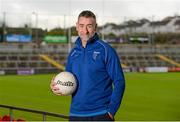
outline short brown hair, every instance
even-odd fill
[[[91,17],[95,19],[96,22],[96,17],[94,13],[88,10],[85,10],[83,11],[79,14],[78,19],[81,17],[83,17],[90,18]]]

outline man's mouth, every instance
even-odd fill
[[[89,38],[89,35],[81,35],[81,39],[85,41],[89,40],[90,36]]]

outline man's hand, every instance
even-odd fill
[[[109,116],[113,121],[114,119],[113,115],[109,112],[108,111]]]
[[[55,77],[53,77],[50,84],[50,87],[53,93],[57,95],[63,95],[59,92],[59,88],[55,86],[58,84],[54,82]]]

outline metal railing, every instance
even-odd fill
[[[64,115],[60,114],[59,114],[48,112],[37,110],[23,108],[17,107],[6,105],[1,105],[0,103],[0,107],[9,109],[9,114],[11,122],[13,119],[13,110],[23,111],[32,113],[41,114],[42,116],[42,120],[45,121],[46,121],[46,116],[59,117],[60,118],[69,119],[69,116]]]

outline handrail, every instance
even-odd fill
[[[42,114],[43,116],[43,121],[46,121],[46,115],[56,117],[65,118],[63,119],[67,119],[70,117],[65,115],[59,114],[48,112],[37,110],[30,109],[17,107],[6,105],[1,105],[0,103],[0,107],[4,108],[8,108],[10,110],[9,113],[11,121],[13,120],[13,111],[12,113],[13,109],[16,110],[29,112],[33,113]]]

